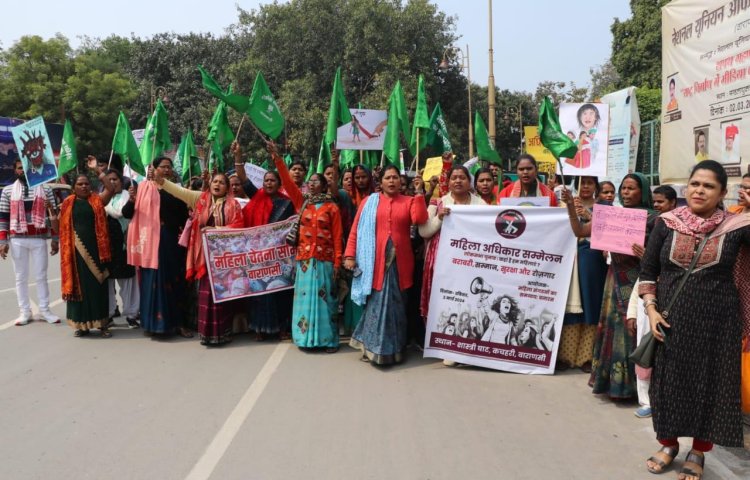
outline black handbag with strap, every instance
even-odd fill
[[[640,343],[636,349],[630,354],[629,359],[639,366],[646,368],[652,368],[655,356],[656,348],[658,344],[658,340],[654,337],[652,331],[649,330],[642,338]],[[690,275],[694,269],[701,254],[710,236],[706,235],[699,245],[692,260],[690,265],[681,278],[667,306],[661,313],[662,317],[666,320],[669,317],[671,309]],[[666,336],[660,323],[657,327],[662,335]]]

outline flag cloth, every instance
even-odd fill
[[[181,175],[182,183],[185,184],[189,181],[192,176],[200,175],[201,171],[200,162],[197,150],[195,146],[192,131],[188,131],[182,138],[177,151],[177,158],[175,163],[179,163],[181,166]]]
[[[337,128],[342,125],[347,124],[351,122],[351,115],[347,105],[341,80],[341,67],[338,67],[336,72],[331,96],[325,137],[325,141],[330,145],[336,142],[337,134]]]
[[[501,160],[499,155],[490,141],[486,127],[478,111],[475,114],[474,135],[477,151],[477,157],[481,160],[489,161],[497,164],[501,164]]]
[[[410,130],[408,113],[403,91],[399,80],[391,93],[389,100],[389,107],[387,125],[383,148],[385,155],[391,163],[398,166],[403,169],[400,158],[400,150],[401,146],[400,133],[404,136],[407,145],[410,143]]]
[[[446,123],[443,116],[439,102],[433,110],[429,123],[429,129],[426,138],[426,142],[434,149],[436,153],[443,153],[452,151],[452,146],[450,141]]]
[[[293,161],[293,157],[289,154],[287,153],[284,157],[284,162],[288,169],[290,167]]]
[[[167,112],[161,100],[162,99],[158,99],[153,114],[149,117],[139,149],[141,157],[141,163],[145,169],[157,158],[164,152],[172,148],[171,138],[169,133],[168,118]]]
[[[141,160],[140,152],[126,117],[122,111],[120,111],[117,124],[112,143],[112,149],[113,153],[118,154],[122,160],[123,164],[123,170],[127,165],[134,171],[142,176],[146,176],[146,171]]]
[[[322,138],[316,169],[316,172],[320,174],[324,173],[326,167],[332,163],[332,159],[330,146],[326,138]]]
[[[204,70],[202,66],[197,66],[201,74],[203,87],[210,93],[217,98],[222,101],[235,110],[241,113],[246,113],[249,108],[250,102],[248,97],[241,95],[232,93],[231,87],[227,93],[223,91],[212,77]]]
[[[225,170],[224,152],[229,147],[236,137],[229,125],[228,119],[227,106],[222,100],[218,105],[209,124],[209,131],[206,140],[210,147],[208,168],[211,173],[214,169],[221,172]],[[229,93],[232,89],[230,84]]]
[[[66,120],[64,127],[59,159],[58,170],[58,178],[77,167],[78,161],[76,144],[70,120]]]
[[[284,128],[284,118],[268,86],[265,81],[261,72],[258,72],[255,81],[250,99],[250,104],[247,112],[250,118],[259,130],[274,139],[278,138]]]
[[[427,134],[430,128],[430,119],[428,115],[428,110],[424,85],[424,80],[423,75],[419,74],[418,86],[417,103],[411,133],[410,152],[415,156],[427,146]],[[417,145],[417,132],[419,132],[419,145]]]
[[[541,142],[553,155],[559,161],[560,157],[570,158],[574,158],[578,150],[574,142],[566,135],[562,131],[557,114],[549,97],[545,97],[539,111],[539,121],[538,130]]]

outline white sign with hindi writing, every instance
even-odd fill
[[[424,357],[435,357],[472,365],[527,374],[553,374],[576,249],[576,240],[569,227],[567,215],[564,209],[545,207],[488,207],[454,206],[442,225],[430,299]]]
[[[263,179],[267,170],[266,170],[259,166],[251,163],[245,163],[244,166],[246,174],[248,178],[255,187],[259,189],[263,188]]]

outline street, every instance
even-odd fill
[[[151,479],[168,480],[295,479],[527,479],[545,477],[580,479],[654,479],[645,469],[645,459],[658,449],[649,420],[638,420],[633,414],[635,403],[619,404],[590,394],[586,375],[574,369],[554,376],[526,376],[467,367],[449,368],[434,359],[423,359],[415,348],[402,366],[380,369],[359,361],[359,353],[344,344],[338,354],[304,353],[288,342],[255,342],[251,335],[240,335],[227,347],[207,349],[196,338],[160,340],[144,337],[141,330],[127,330],[121,317],[110,340],[96,335],[75,339],[71,328],[38,321],[19,328],[11,322],[18,315],[11,260],[0,261],[0,400],[1,450],[0,479]],[[750,455],[746,450],[718,448],[707,456],[705,479],[750,479]],[[54,312],[64,318],[65,306],[60,299],[59,257],[51,257],[49,272]],[[683,441],[677,471],[690,445]],[[662,478],[676,478],[675,470]]]

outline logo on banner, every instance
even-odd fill
[[[502,211],[496,218],[495,225],[497,231],[500,236],[506,239],[515,239],[521,236],[525,231],[527,224],[526,219],[520,211],[510,209]]]

